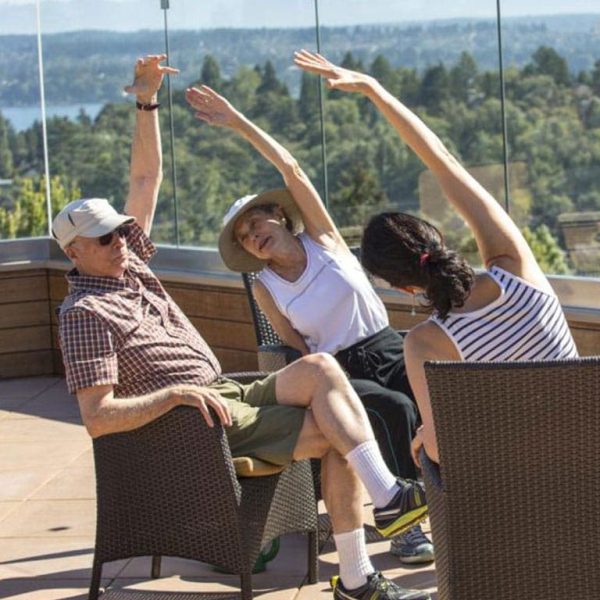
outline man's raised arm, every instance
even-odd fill
[[[162,176],[162,155],[158,113],[157,95],[165,74],[179,73],[177,69],[160,65],[166,58],[165,54],[150,55],[136,61],[133,84],[124,88],[126,92],[136,94],[136,120],[131,155],[129,192],[125,207],[125,213],[134,217],[147,235],[150,234]]]

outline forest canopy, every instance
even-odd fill
[[[565,59],[549,46],[540,46],[522,68],[510,67],[505,72],[511,184],[509,209],[541,256],[548,271],[558,273],[578,270],[565,257],[560,215],[600,210],[600,60],[589,70],[571,73]],[[468,254],[474,250],[471,238],[455,219],[419,161],[364,98],[324,90],[329,205],[339,226],[362,225],[370,214],[388,208],[416,212],[442,225],[452,243]],[[452,65],[435,64],[421,71],[393,64],[381,54],[367,64],[346,52],[342,64],[372,73],[393,93],[420,115],[500,202],[504,203],[502,126],[498,71],[482,70],[471,55],[464,51]],[[214,245],[225,209],[236,197],[283,185],[279,175],[242,140],[220,129],[213,129],[197,121],[185,103],[182,91],[175,90],[173,110],[180,242],[187,245]],[[82,111],[75,121],[59,116],[48,120],[49,163],[54,211],[75,197],[105,196],[120,209],[126,196],[130,146],[135,112],[131,103],[107,103],[93,120]],[[292,94],[269,60],[254,67],[242,66],[226,78],[217,59],[207,54],[192,83],[204,82],[217,90],[289,148],[321,191],[323,184],[321,132],[317,78],[303,73],[297,94]],[[46,227],[41,124],[18,133],[0,113],[0,178],[13,184],[0,186],[0,238],[44,234]],[[171,242],[175,239],[172,170],[168,131],[168,112],[164,96],[160,113],[163,142],[165,178],[162,185],[154,233],[156,241]]]

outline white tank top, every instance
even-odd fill
[[[291,282],[284,279],[267,267],[259,274],[259,279],[271,294],[279,310],[302,336],[311,352],[327,352],[333,354],[379,332],[389,324],[386,310],[381,300],[374,290],[356,257],[349,253],[336,253],[315,242],[308,234],[302,233],[298,236],[306,251],[307,263],[305,270],[296,281]]]
[[[429,317],[442,328],[455,345],[464,361],[491,362],[537,360],[548,360],[577,357],[578,353],[564,314],[557,297],[540,289],[499,267],[495,266],[486,271],[500,288],[500,296],[482,309],[464,313],[450,313],[443,319],[436,315]]]

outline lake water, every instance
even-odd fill
[[[14,128],[18,131],[22,131],[30,127],[36,120],[41,122],[41,110],[39,104],[34,106],[16,107],[0,107],[0,113],[11,122]],[[104,104],[105,103],[87,103],[85,104],[53,105],[46,105],[46,114],[47,118],[54,116],[65,116],[74,121],[82,108],[87,115],[93,119],[97,116]]]

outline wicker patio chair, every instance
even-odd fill
[[[318,578],[317,548],[318,544],[316,503],[309,461],[296,462],[280,473],[262,477],[236,477],[227,439],[215,415],[215,427],[209,428],[198,410],[191,407],[179,406],[144,426],[131,431],[101,436],[93,441],[97,488],[97,522],[95,550],[89,599],[94,600],[98,597],[103,562],[139,556],[152,556],[152,577],[160,576],[160,557],[164,555],[199,560],[240,575],[243,600],[252,599],[252,569],[263,545],[281,535],[292,532],[308,532],[308,579],[314,583]]]
[[[284,344],[281,339],[275,331],[265,314],[261,311],[256,302],[252,289],[253,283],[258,276],[258,272],[247,272],[242,274],[242,278],[251,310],[257,343],[258,361],[258,366],[261,371],[272,372],[279,370],[292,362],[301,356],[301,353],[296,349]]]
[[[600,573],[598,569],[600,516],[600,357],[548,362],[486,363],[427,363],[425,368],[436,427],[440,460],[439,467],[430,461],[423,463],[436,556],[439,600],[510,600],[520,598],[559,600],[570,597],[597,598],[600,593]]]

